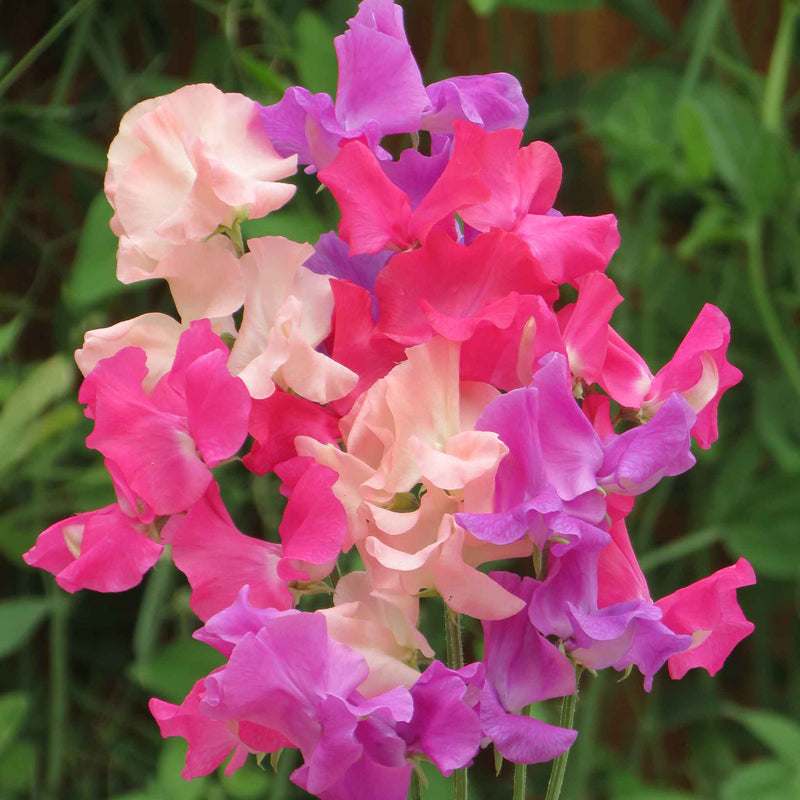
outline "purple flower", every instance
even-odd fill
[[[482,125],[488,130],[524,126],[528,111],[519,83],[513,76],[504,73],[451,78],[425,87],[420,71],[405,34],[402,8],[388,0],[362,0],[357,15],[348,21],[348,30],[334,40],[339,70],[336,101],[326,94],[313,94],[301,87],[289,87],[279,103],[261,109],[261,122],[276,151],[282,155],[298,154],[298,163],[307,165],[306,172],[312,173],[332,163],[342,142],[360,138],[381,159],[391,159],[389,153],[379,146],[384,135],[430,130],[437,141],[434,147],[436,154],[446,145],[441,135],[452,138],[452,120],[463,119]]]
[[[577,731],[553,726],[536,719],[518,714],[530,703],[573,694],[576,690],[574,668],[568,658],[544,637],[531,622],[526,608],[508,619],[482,622],[485,642],[484,657],[486,680],[482,690],[480,710],[483,732],[492,739],[502,756],[516,763],[537,763],[551,760],[569,748],[577,736]],[[531,578],[522,578],[511,573],[495,572],[490,576],[508,591],[529,602],[536,584]]]

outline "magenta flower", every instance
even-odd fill
[[[235,526],[222,501],[217,484],[212,481],[205,495],[189,509],[188,513],[167,531],[175,564],[187,577],[192,588],[190,603],[192,609],[201,620],[206,620],[229,606],[237,597],[242,586],[249,585],[252,602],[255,606],[282,609],[292,608],[292,597],[285,579],[278,573],[283,551],[279,545],[243,534]]]
[[[172,368],[147,395],[141,386],[147,374],[146,353],[139,348],[125,348],[110,358],[102,360],[84,382],[79,393],[80,401],[87,404],[86,415],[95,421],[94,431],[87,437],[87,445],[100,451],[113,466],[115,477],[134,500],[137,507],[149,508],[155,515],[168,515],[185,511],[202,497],[212,479],[209,468],[236,453],[246,437],[250,397],[243,383],[229,373],[227,368],[228,350],[219,337],[212,333],[208,321],[199,321],[182,334]]]
[[[662,610],[664,623],[677,633],[689,634],[692,638],[692,644],[688,649],[672,656],[669,660],[670,676],[676,679],[682,678],[689,669],[701,666],[713,676],[722,666],[727,657],[736,645],[753,631],[754,625],[745,618],[736,598],[736,588],[754,584],[756,580],[752,567],[746,559],[740,558],[735,564],[718,571],[657,601],[658,607]]]
[[[527,608],[513,616],[500,621],[482,622],[484,634],[484,660],[486,679],[481,696],[480,714],[484,733],[491,738],[501,755],[512,762],[530,764],[551,760],[572,746],[578,731],[557,727],[518,713],[531,703],[572,694],[576,691],[575,675],[572,663],[531,624]],[[529,603],[536,582],[529,578],[521,578],[511,573],[494,572],[491,577],[506,589]]]
[[[314,172],[329,165],[345,142],[359,139],[381,159],[390,159],[389,153],[379,146],[383,135],[429,130],[435,135],[452,135],[454,120],[468,120],[492,130],[511,127],[522,129],[528,117],[528,108],[517,79],[505,73],[450,78],[426,87],[404,31],[402,7],[387,0],[362,0],[357,14],[347,22],[349,30],[334,40],[339,70],[336,100],[324,93],[314,94],[301,87],[289,87],[280,103],[261,109],[262,124],[277,152],[287,155],[297,154],[299,163],[308,165],[306,172]]]
[[[126,514],[116,503],[104,508],[76,515],[54,524],[40,534],[35,545],[22,556],[26,563],[43,569],[55,575],[57,584],[70,593],[85,588],[103,592],[115,592],[124,591],[138,585],[144,573],[154,565],[163,550],[154,527]]]

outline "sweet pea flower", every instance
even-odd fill
[[[595,527],[603,521],[606,511],[603,492],[636,495],[654,486],[662,477],[680,474],[695,463],[690,451],[689,431],[694,422],[694,414],[680,395],[673,395],[650,422],[619,435],[611,433],[603,441],[574,399],[566,359],[556,352],[543,358],[530,386],[509,392],[491,402],[477,422],[477,429],[495,431],[510,451],[498,468],[492,513],[457,513],[456,521],[478,538],[501,545],[529,536],[540,550],[554,533],[574,545],[584,536],[607,535]]]
[[[205,696],[204,679],[200,679],[179,706],[153,697],[149,702],[149,708],[158,725],[163,737],[179,736],[185,739],[188,745],[185,763],[181,776],[186,780],[210,774],[231,755],[224,771],[229,776],[244,765],[248,754],[270,753],[292,745],[286,738],[277,732],[250,722],[219,722],[208,718],[201,710],[201,704]]]
[[[522,131],[511,128],[489,132],[467,121],[455,121],[454,126],[455,139],[449,168],[457,175],[469,176],[472,182],[485,186],[486,197],[455,208],[464,223],[474,229],[485,232],[495,227],[513,233],[525,242],[546,276],[556,283],[575,283],[578,278],[591,272],[604,271],[620,242],[614,215],[604,215],[596,217],[564,216],[552,208],[561,182],[561,164],[553,148],[544,142],[534,142],[520,149]]]
[[[346,396],[359,379],[353,372],[315,349],[329,334],[333,301],[330,280],[302,266],[313,252],[311,245],[295,243],[282,237],[263,237],[248,241],[249,251],[240,260],[246,288],[246,297],[243,321],[229,359],[229,369],[244,382],[253,398],[262,399],[270,396],[277,385],[315,402],[323,403]]]
[[[169,530],[166,537],[171,545],[173,562],[186,575],[192,590],[190,606],[198,617],[205,621],[232,604],[243,586],[249,586],[249,603],[260,608],[290,609],[293,601],[286,581],[278,572],[283,553],[280,545],[245,535],[237,529],[223,503],[217,484],[212,481],[203,497],[190,508]]]
[[[480,412],[498,393],[486,384],[459,382],[459,347],[438,337],[407,351],[407,360],[393,368],[386,377],[376,381],[341,422],[344,450],[303,436],[296,439],[297,451],[333,469],[339,476],[332,490],[347,511],[351,535],[363,558],[369,559],[384,581],[399,573],[398,590],[413,593],[424,587],[437,587],[453,608],[494,618],[518,611],[518,601],[473,567],[487,560],[504,557],[503,549],[479,543],[455,525],[449,515],[462,508],[488,512],[495,470],[506,450],[495,433],[472,430]],[[529,550],[525,543],[512,549],[515,553]],[[424,488],[419,497],[413,493],[418,484]],[[484,586],[480,593],[473,590],[477,585]]]
[[[172,248],[151,275],[167,279],[181,322],[163,313],[147,313],[105,328],[86,331],[82,348],[75,352],[75,360],[84,376],[88,376],[100,360],[110,357],[125,347],[139,347],[146,352],[148,373],[142,384],[148,393],[172,365],[181,335],[193,321],[208,319],[215,334],[235,335],[236,330],[232,314],[241,307],[245,296],[244,282],[239,263],[226,237],[217,237],[207,242],[192,242]]]
[[[702,448],[707,449],[718,438],[717,411],[722,394],[742,380],[742,372],[727,361],[727,351],[730,341],[730,322],[721,310],[710,304],[706,304],[679,346],[672,360],[657,372],[642,406],[643,413],[648,417],[660,407],[670,393],[679,392],[697,415],[697,420],[692,429],[692,434]]]
[[[94,430],[87,438],[87,446],[100,451],[113,466],[116,480],[130,496],[133,506],[150,509],[154,515],[170,515],[185,511],[202,497],[212,479],[209,468],[236,453],[246,437],[250,399],[244,384],[227,370],[228,349],[206,321],[193,322],[181,335],[172,367],[148,394],[143,387],[147,372],[145,351],[136,347],[128,347],[101,361],[84,381],[78,398],[87,405],[86,413],[95,423]]]
[[[515,615],[500,621],[482,622],[484,634],[484,660],[486,680],[481,695],[480,713],[484,733],[489,736],[500,754],[515,763],[537,763],[551,760],[568,749],[576,738],[578,732],[551,725],[519,713],[531,703],[572,694],[577,690],[573,664],[531,624],[526,607]],[[490,576],[506,589],[528,603],[536,583],[530,578],[522,578],[511,573],[494,572]]]
[[[669,671],[672,678],[680,680],[690,668],[701,667],[714,676],[735,646],[753,631],[754,625],[745,618],[736,598],[736,589],[756,583],[754,571],[746,559],[740,558],[735,564],[718,571],[657,601],[657,606],[662,610],[664,623],[677,633],[687,634],[692,637],[691,646],[684,651],[674,655],[669,660]]]
[[[55,575],[57,584],[66,591],[73,592],[84,588],[102,592],[121,592],[138,585],[146,571],[156,563],[163,549],[157,525],[153,521],[143,522],[135,515],[129,517],[117,503],[97,510],[79,514],[54,524],[40,534],[35,545],[22,556],[26,563],[43,569]]]
[[[75,360],[84,377],[88,376],[102,359],[108,358],[127,347],[137,347],[145,352],[147,372],[142,383],[144,390],[149,393],[163,375],[169,372],[174,360],[181,334],[184,329],[180,322],[166,314],[155,312],[151,312],[105,328],[91,330],[85,333],[83,346],[75,352]]]
[[[348,21],[348,30],[334,40],[339,69],[336,101],[324,93],[313,94],[303,87],[289,87],[280,102],[261,109],[261,121],[278,153],[288,156],[296,153],[300,164],[307,164],[306,172],[311,173],[330,165],[343,143],[359,139],[380,159],[389,159],[391,155],[380,146],[381,139],[388,134],[409,133],[424,129],[436,135],[452,135],[453,120],[466,119],[492,130],[507,127],[524,127],[529,112],[519,82],[506,73],[449,78],[426,87],[404,31],[402,7],[391,0],[362,0],[357,15]]]
[[[508,329],[516,317],[525,296],[540,296],[552,303],[557,297],[557,287],[542,274],[524,243],[516,237],[499,230],[480,235],[468,246],[459,245],[442,230],[433,230],[421,248],[395,255],[376,279],[376,292],[381,312],[377,328],[379,332],[405,345],[417,344],[438,335],[451,341],[468,341],[483,323],[502,330]]]
[[[109,147],[109,165],[105,180],[105,192],[115,212],[111,222],[112,230],[120,237],[117,274],[121,282],[128,283],[151,277],[158,264],[175,245],[200,241],[214,234],[220,226],[231,228],[237,220],[262,217],[285,204],[292,197],[295,187],[277,182],[296,172],[296,157],[279,157],[257,123],[258,105],[241,94],[224,93],[208,83],[183,87],[168,95],[141,102],[123,116],[119,132]]]
[[[307,173],[326,166],[335,158],[340,142],[362,138],[384,158],[389,155],[378,146],[383,135],[420,130],[422,113],[431,105],[404,30],[402,8],[389,0],[363,0],[355,17],[348,20],[348,31],[334,39],[339,68],[336,102],[324,93],[313,95],[302,87],[290,87],[279,104],[261,109],[261,122],[279,153],[287,155],[298,153],[299,164],[308,164]]]
[[[381,796],[400,797],[401,790],[407,792],[411,767],[406,758],[404,741],[394,732],[394,723],[411,719],[414,701],[403,686],[365,700],[358,690],[370,671],[361,655],[328,637],[326,620],[322,615],[287,611],[249,616],[254,630],[240,629],[225,666],[206,678],[200,712],[220,722],[253,723],[278,732],[302,752],[305,764],[292,775],[293,782],[320,797],[343,797],[343,787],[364,783],[367,776],[381,779]],[[358,796],[378,797],[366,783]]]
[[[383,693],[399,685],[411,689],[421,676],[415,666],[418,652],[428,659],[435,654],[417,626],[419,612],[419,599],[403,593],[384,592],[374,586],[366,572],[352,572],[342,577],[336,585],[333,607],[318,612],[326,617],[329,636],[350,647],[364,657],[369,667],[369,675],[358,690],[367,697]]]

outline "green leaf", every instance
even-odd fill
[[[764,129],[755,106],[732,91],[717,85],[707,85],[698,89],[696,108],[701,116],[716,169],[722,179],[732,191],[743,208],[758,213],[781,209],[790,198],[797,172],[796,158],[781,137]]]
[[[116,279],[116,255],[118,240],[110,228],[110,222],[113,212],[103,192],[96,195],[89,206],[80,235],[76,254],[69,277],[64,286],[64,299],[67,305],[76,310],[81,310],[97,302],[118,294],[127,288]]]
[[[721,243],[740,242],[744,240],[745,228],[741,220],[741,214],[736,214],[727,206],[717,202],[711,202],[703,207],[694,218],[691,229],[678,245],[677,252],[681,259],[688,260],[694,258],[703,248]]]
[[[105,172],[107,164],[106,150],[74,130],[51,120],[45,125],[29,125],[9,126],[4,132],[21,145],[29,147],[49,157],[74,167],[91,171],[101,174]]]
[[[600,7],[602,0],[500,0],[500,5],[516,7],[538,12],[552,12],[556,13],[560,12],[581,11]]]
[[[30,704],[30,700],[26,692],[19,691],[0,694],[0,755],[15,738],[18,730],[27,716]]]
[[[470,5],[477,14],[482,15],[487,15],[494,11],[501,2],[501,0],[469,0]]]
[[[83,415],[78,405],[71,399],[45,413],[25,430],[20,439],[15,456],[17,461],[30,454],[37,448],[47,442],[60,442],[65,433],[81,423]],[[39,476],[45,478],[51,478],[52,474]],[[33,465],[30,471],[34,472]]]
[[[0,659],[12,654],[22,647],[48,613],[50,609],[49,601],[45,598],[35,597],[19,597],[0,602]]]
[[[299,13],[295,25],[295,33],[297,41],[297,50],[294,60],[301,84],[313,93],[323,92],[335,97],[337,86],[338,63],[333,44],[333,34],[319,14],[304,9]]]
[[[272,770],[262,770],[253,764],[249,763],[229,776],[222,775],[222,767],[218,772],[219,780],[225,791],[226,795],[237,800],[255,800],[270,796],[269,791],[270,786],[275,780]]]
[[[315,243],[321,234],[329,231],[330,227],[323,218],[316,214],[287,210],[281,210],[270,214],[263,218],[245,221],[242,225],[243,234],[247,239],[265,236],[282,236],[297,241]]]
[[[158,696],[172,702],[181,703],[196,681],[223,663],[222,657],[211,648],[193,639],[179,639],[160,650],[147,665],[135,664],[129,669],[133,678],[144,687],[152,691]]]
[[[800,572],[800,537],[798,533],[797,498],[797,476],[779,476],[768,479],[762,479],[746,493],[736,499],[731,498],[725,529],[724,544],[735,554],[750,560],[756,572],[780,578],[795,578]]]
[[[646,34],[656,40],[667,44],[673,42],[676,36],[671,24],[652,0],[606,0],[606,5],[630,19]]]
[[[172,800],[198,800],[207,796],[209,780],[208,776],[196,778],[190,781],[185,780],[180,776],[185,763],[186,743],[180,738],[168,738],[163,745],[158,764],[157,784],[159,792],[152,792],[153,796],[168,798]]]
[[[755,385],[756,394],[755,413],[755,426],[761,440],[768,449],[783,471],[797,474],[800,470],[800,418],[786,402],[786,398],[792,391],[783,373],[773,378],[761,378]]]
[[[678,791],[649,786],[641,782],[637,775],[621,770],[614,773],[612,778],[613,794],[613,800],[695,800],[696,795]]]
[[[763,759],[739,767],[723,784],[720,795],[721,800],[754,800],[796,800],[800,789],[796,773],[780,762],[772,759]]]
[[[281,96],[289,85],[288,81],[277,73],[267,64],[244,50],[237,50],[235,53],[235,58],[240,67],[243,69],[272,95]]]
[[[36,768],[36,750],[31,743],[24,741],[17,741],[9,746],[0,760],[0,787],[8,793],[23,793],[33,785]],[[4,793],[0,792],[3,797],[8,796]]]
[[[674,119],[674,104],[678,88],[678,80],[674,74],[658,70],[644,70],[606,79],[596,84],[589,93],[580,109],[581,114],[592,134],[599,138],[607,151],[610,163],[609,181],[615,197],[624,205],[644,182],[658,176],[665,176],[675,179],[680,178],[680,161],[675,158],[673,137]]]
[[[710,149],[703,118],[696,102],[692,100],[685,99],[678,103],[676,108],[675,125],[678,141],[682,149],[686,164],[687,177],[692,181],[702,182],[707,180],[711,177],[713,166],[713,157]]]
[[[65,356],[57,355],[35,366],[7,401],[0,413],[0,440],[3,444],[0,454],[0,473],[8,469],[24,457],[37,440],[35,423],[48,406],[73,390],[74,370]],[[40,425],[44,422],[39,420]]]
[[[730,705],[725,708],[726,715],[743,725],[747,730],[765,746],[784,764],[800,771],[800,724],[793,719],[775,712],[761,709],[751,709]]]
[[[0,440],[3,444],[0,454],[0,473],[11,466],[24,456],[30,446],[30,427],[50,404],[63,397],[73,389],[74,371],[70,363],[64,356],[57,355],[36,365],[7,400],[0,414]]]
[[[24,319],[20,316],[16,316],[8,322],[0,326],[0,356],[6,355],[14,346],[18,337],[24,326]]]

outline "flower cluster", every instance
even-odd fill
[[[149,705],[164,734],[189,741],[184,778],[207,774],[227,759],[232,772],[251,754],[296,747],[304,758],[292,781],[321,798],[405,798],[414,764],[427,758],[445,774],[464,767],[488,744],[516,764],[549,761],[571,747],[577,732],[521,714],[530,703],[576,693],[576,669],[640,670],[647,690],[664,663],[674,679],[696,666],[715,674],[735,644],[753,629],[736,602],[736,589],[756,579],[744,560],[659,600],[652,600],[625,527],[637,495],[693,466],[692,441],[706,449],[717,439],[716,406],[742,374],[726,360],[730,325],[721,310],[706,304],[671,360],[655,373],[609,323],[621,296],[605,270],[619,242],[615,217],[565,216],[554,208],[562,170],[555,151],[542,141],[520,147],[528,109],[517,81],[507,74],[460,77],[425,86],[403,30],[401,8],[388,0],[363,0],[347,31],[335,40],[340,76],[336,99],[294,86],[272,107],[201,84],[141,103],[126,114],[110,150],[105,190],[113,207],[120,281],[167,280],[179,318],[152,313],[89,333],[75,358],[86,377],[79,396],[95,426],[86,444],[102,453],[118,497],[115,504],[61,521],[43,532],[25,560],[53,573],[64,590],[122,591],[136,585],[166,547],[191,586],[191,608],[205,624],[194,635],[228,659],[224,666],[199,681],[180,707],[154,698]],[[341,225],[312,246],[273,236],[243,241],[240,224],[283,206],[294,190],[284,182],[300,163],[328,189],[341,209]],[[287,501],[276,543],[238,531],[223,503],[212,469],[237,454],[251,441],[242,461],[254,474],[276,473]],[[461,613],[482,621],[483,660],[465,665],[455,645],[445,666],[418,629],[421,599],[434,595],[443,598],[452,635]],[[389,134],[409,134],[416,144],[424,131],[426,145],[393,155],[383,147]],[[307,592],[330,591],[333,606],[313,613],[296,608]],[[349,551],[362,568],[340,576],[336,560]],[[515,572],[477,569],[498,560],[515,563]]]

